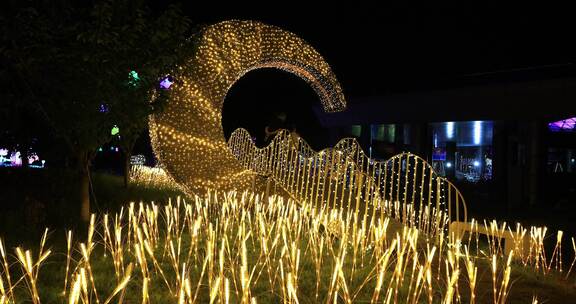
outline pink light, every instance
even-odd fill
[[[11,161],[13,166],[21,166],[22,164],[22,160],[20,156],[21,155],[20,152],[16,151],[11,154],[10,161]]]
[[[28,159],[28,163],[31,164],[35,162],[35,161],[39,161],[41,159],[35,154],[33,154],[29,156]]]
[[[163,78],[159,85],[161,89],[169,89],[170,87],[174,82],[170,76],[166,76],[168,77]]]
[[[552,122],[548,124],[549,130],[554,131],[574,131],[576,124],[576,117],[572,117],[567,119],[558,121]]]

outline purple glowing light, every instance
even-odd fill
[[[556,132],[563,131],[575,131],[576,127],[576,117],[566,119],[549,123],[548,126],[549,130],[552,131]]]
[[[101,104],[99,107],[99,112],[103,113],[107,113],[109,112],[109,108],[107,104]]]
[[[170,89],[171,86],[174,82],[171,76],[166,76],[160,81],[159,85],[161,89],[166,89],[164,90]]]

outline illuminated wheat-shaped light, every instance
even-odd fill
[[[504,271],[503,277],[498,295],[498,303],[502,303],[501,304],[505,303],[509,292],[508,288],[511,270],[511,266],[510,266],[513,255],[514,257],[514,252],[513,250],[509,253],[508,257],[505,270]]]
[[[68,276],[70,267],[71,255],[72,242],[73,234],[71,230],[69,230],[66,235],[67,245],[66,264],[65,277],[64,288],[62,293],[65,298],[66,295],[67,286],[68,280]]]
[[[133,265],[131,262],[127,267],[124,276],[120,282],[115,288],[110,296],[104,302],[104,304],[108,304],[117,294],[121,292],[123,293],[125,289],[131,278]]]
[[[81,294],[81,286],[82,280],[79,273],[76,273],[72,275],[71,288],[68,299],[68,303],[70,304],[74,304],[79,302]]]
[[[86,245],[84,243],[80,243],[80,251],[82,255],[83,260],[83,264],[88,271],[88,274],[90,282],[96,301],[96,303],[99,303],[98,295],[96,286],[94,278],[90,261],[90,256],[91,250],[87,249]],[[91,238],[92,237],[87,238],[90,240]]]
[[[28,283],[28,287],[32,300],[34,304],[40,304],[40,299],[37,287],[37,277],[41,263],[48,257],[51,252],[50,249],[44,252],[40,249],[40,255],[36,263],[34,263],[31,254],[30,250],[23,251],[20,247],[16,247],[16,255],[20,265],[24,271]]]
[[[454,295],[455,289],[456,284],[459,276],[459,270],[455,270],[452,274],[450,278],[446,293],[444,297],[443,304],[448,304],[452,303]]]
[[[479,237],[469,235],[467,242],[439,231],[433,237],[409,226],[418,226],[414,209],[407,207],[407,225],[389,237],[391,218],[376,215],[376,219],[342,206],[315,206],[313,201],[298,202],[277,196],[267,198],[246,191],[211,194],[196,198],[189,202],[174,200],[165,208],[152,204],[133,204],[132,211],[121,209],[119,214],[104,216],[102,225],[94,225],[86,243],[79,244],[81,260],[75,265],[72,250],[72,231],[67,232],[67,268],[64,281],[64,296],[70,304],[96,302],[96,290],[104,298],[104,291],[95,287],[103,285],[93,280],[98,277],[95,261],[91,261],[90,253],[102,249],[111,253],[102,259],[113,263],[117,278],[116,289],[106,298],[107,302],[134,302],[134,295],[144,303],[150,303],[153,290],[162,284],[170,295],[166,302],[195,303],[202,301],[213,303],[255,303],[257,297],[253,291],[267,285],[267,291],[288,303],[302,302],[302,277],[311,273],[316,276],[315,286],[310,286],[310,298],[328,303],[369,301],[373,303],[407,302],[412,303],[462,302],[460,287],[470,288],[470,303],[477,303],[478,273],[477,257],[473,256],[472,239]],[[492,274],[493,303],[506,303],[510,293],[511,259],[523,257],[520,247],[522,231],[529,231],[518,225],[513,232],[510,227],[486,222],[485,227],[495,235],[490,239],[489,264]],[[529,260],[530,266],[543,268],[546,273],[560,267],[559,244],[548,261],[541,247],[545,229],[530,228],[530,241],[525,248],[532,248],[532,254],[524,255],[523,261]],[[35,300],[31,281],[38,282],[39,266],[50,252],[46,250],[47,234],[45,230],[39,247],[41,252],[36,262],[21,249],[16,261],[21,265],[33,304]],[[9,303],[17,303],[10,294],[8,273],[4,270],[0,275],[0,300]],[[501,258],[502,251],[498,239],[508,232],[517,244],[507,258]],[[468,287],[459,285],[460,263],[464,263]],[[6,264],[10,263],[0,239],[0,251]],[[141,270],[133,275],[134,262]],[[124,271],[123,260],[132,261]],[[435,273],[436,261],[443,266]],[[446,216],[436,214],[425,215],[433,218]],[[565,276],[571,275],[574,261]],[[576,243],[572,237],[573,250],[576,254]],[[324,283],[323,276],[328,275],[329,279]]]
[[[379,270],[377,279],[376,286],[373,293],[371,302],[374,303],[378,302],[378,300],[383,283],[389,260],[389,259],[396,247],[397,238],[392,241],[390,248],[388,247],[377,263],[377,267]]]
[[[8,301],[12,298],[12,302],[15,302],[15,297],[14,299],[12,280],[11,280],[9,264],[8,265],[7,259],[4,242],[3,241],[1,237],[0,240],[0,254],[2,257],[3,267],[6,278],[8,285],[8,293],[2,296]]]
[[[562,244],[563,231],[559,230],[557,233],[557,237],[555,246],[553,250],[553,252],[550,259],[550,263],[548,265],[547,272],[551,272],[550,271],[552,267],[552,264],[555,264],[555,270],[558,271],[562,272],[562,258],[561,260],[562,249],[561,242]]]
[[[492,255],[491,264],[492,281],[493,285],[493,303],[498,303],[497,289],[496,284],[497,286],[497,266],[496,255],[494,254]]]
[[[5,299],[7,302],[6,296],[7,296],[2,276],[0,274],[0,296],[2,300],[2,302],[3,304]]]
[[[469,254],[468,248],[466,245],[465,250],[465,267],[467,272],[470,291],[470,304],[474,304],[476,299],[475,290],[476,292],[477,270],[478,270]]]

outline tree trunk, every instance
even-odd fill
[[[130,135],[126,134],[122,139],[120,146],[124,155],[124,188],[128,188],[130,181],[130,176],[131,166],[130,159],[137,139],[140,134],[134,134]]]
[[[130,180],[130,172],[131,168],[130,159],[131,153],[127,151],[125,151],[124,168],[124,187],[127,188],[128,188]]]
[[[89,182],[89,170],[87,165],[85,168],[81,169],[80,175],[80,188],[81,216],[81,221],[87,223],[90,219],[90,205]]]
[[[83,223],[88,223],[90,219],[90,182],[89,171],[90,157],[88,152],[78,152],[77,155],[77,166],[79,175],[79,192],[80,214],[81,219]]]

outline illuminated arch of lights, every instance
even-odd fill
[[[248,176],[250,171],[243,168],[230,151],[224,136],[221,120],[223,103],[228,91],[236,81],[249,71],[262,68],[275,68],[287,71],[296,75],[308,82],[317,93],[325,111],[332,112],[345,110],[346,103],[340,86],[329,66],[318,52],[302,39],[294,34],[277,27],[254,21],[243,21],[234,20],[218,23],[204,28],[195,38],[198,42],[194,54],[169,73],[175,82],[170,88],[170,96],[168,104],[162,112],[150,117],[150,131],[153,149],[161,164],[174,180],[192,192],[200,192],[204,189],[240,189],[248,187],[250,180]]]

